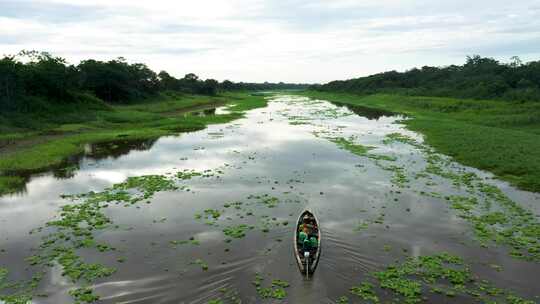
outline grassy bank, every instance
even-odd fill
[[[215,97],[191,95],[175,96],[161,96],[157,99],[125,106],[106,106],[95,108],[82,108],[77,115],[69,110],[54,112],[43,113],[40,121],[29,124],[29,128],[23,129],[24,121],[30,119],[34,114],[21,117],[19,121],[14,121],[14,118],[4,119],[3,130],[12,130],[12,132],[3,132],[0,141],[0,195],[12,192],[20,188],[24,183],[18,175],[22,173],[35,172],[62,165],[68,157],[83,153],[85,144],[125,140],[139,140],[156,138],[161,136],[176,134],[180,132],[200,130],[211,124],[225,123],[242,117],[245,111],[266,105],[265,97],[236,93]],[[229,104],[229,114],[201,116],[185,115],[186,112],[223,105]],[[70,118],[60,117],[64,114]]]
[[[403,113],[413,118],[404,122],[409,129],[424,134],[426,142],[443,153],[451,156],[460,163],[488,171],[524,190],[540,192],[540,103],[514,103],[487,100],[483,101],[432,97],[420,97],[380,94],[364,96],[336,93],[327,93],[308,91],[300,94],[311,97],[323,99],[339,103],[364,106]]]

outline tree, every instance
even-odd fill
[[[17,98],[23,94],[23,84],[21,78],[21,71],[23,67],[22,63],[16,60],[14,56],[6,56],[0,60],[0,110],[6,111],[16,109],[21,105],[17,103]]]
[[[207,79],[201,87],[201,88],[199,92],[201,94],[213,96],[217,95],[218,91],[219,83],[217,80],[211,79]]]
[[[522,66],[522,62],[520,58],[517,56],[513,56],[509,59],[511,60],[509,64],[510,67],[515,68],[520,68],[518,67]]]

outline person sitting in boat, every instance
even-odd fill
[[[302,249],[305,250],[309,250],[310,245],[309,234],[309,229],[305,224],[302,229],[299,233],[299,245],[302,245]]]
[[[309,240],[309,245],[311,249],[316,249],[318,246],[318,241],[316,237],[315,236],[311,236]]]
[[[318,244],[318,239],[314,236],[310,236],[310,231],[308,227],[304,226],[302,231],[300,231],[299,236],[299,242],[302,246],[303,250],[311,250],[317,248]]]
[[[310,216],[306,215],[303,218],[302,224],[299,227],[299,231],[301,232],[305,229],[303,228],[308,228],[309,233],[312,233],[313,231],[314,226],[313,224],[313,220]]]

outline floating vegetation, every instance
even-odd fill
[[[375,303],[379,303],[379,299],[377,295],[375,293],[373,289],[374,288],[373,284],[372,284],[368,282],[362,282],[359,286],[355,286],[351,288],[350,292],[354,295],[358,295],[361,299]],[[348,303],[348,299],[345,297],[346,300],[345,303]]]
[[[289,124],[292,125],[311,125],[312,123],[308,121],[290,121]]]
[[[382,169],[393,173],[393,177],[391,179],[392,184],[393,184],[401,188],[402,188],[406,187],[410,180],[409,180],[405,171],[404,167],[395,165],[386,166],[378,162],[376,164]]]
[[[207,271],[209,269],[208,264],[201,259],[197,259],[192,263],[198,265],[199,265],[203,271]]]
[[[225,203],[224,206],[225,208],[229,208],[233,207],[238,210],[239,210],[243,207],[242,206],[244,203],[240,201],[236,201],[236,202],[229,203]]]
[[[478,303],[510,303],[531,304],[535,302],[521,298],[510,291],[495,287],[487,281],[481,280],[472,274],[469,266],[465,264],[461,258],[445,253],[428,256],[422,256],[415,258],[409,258],[403,263],[389,266],[383,271],[371,273],[371,279],[351,288],[351,294],[355,295],[366,301],[373,303],[383,302],[382,298],[389,292],[396,301],[407,303],[420,303],[428,295],[432,296],[436,294],[451,297],[469,298]]]
[[[219,290],[222,295],[220,298],[211,300],[206,304],[220,304],[229,303],[240,304],[243,302],[242,301],[237,290],[226,288],[222,288]]]
[[[124,190],[135,189],[141,192],[142,196],[136,198],[140,200],[147,199],[153,196],[156,192],[165,191],[170,191],[178,189],[176,183],[172,180],[162,175],[145,175],[147,176],[130,177],[124,182],[113,186],[111,190]]]
[[[359,224],[353,230],[360,231],[373,228],[376,233],[366,236],[350,235],[353,246],[358,239],[378,238],[372,249],[380,253],[380,258],[387,259],[414,251],[401,241],[380,235],[391,221],[394,229],[421,222],[423,228],[437,227],[421,220],[433,214],[432,210],[422,210],[423,203],[416,194],[429,196],[428,203],[440,203],[434,211],[452,212],[450,225],[456,223],[454,214],[459,215],[482,246],[504,246],[516,258],[538,261],[539,239],[538,218],[508,198],[499,188],[483,182],[480,177],[459,168],[446,157],[440,156],[411,138],[398,133],[387,135],[384,144],[398,143],[399,147],[382,147],[386,149],[405,148],[400,145],[411,145],[426,154],[427,166],[413,152],[406,163],[407,154],[376,154],[373,147],[356,143],[359,138],[345,133],[348,124],[322,126],[315,120],[299,119],[288,123],[297,125],[311,124],[326,145],[320,150],[306,151],[306,159],[318,168],[299,163],[293,176],[286,176],[281,167],[273,168],[252,179],[255,169],[267,168],[264,159],[276,161],[270,146],[258,154],[243,146],[231,156],[234,160],[224,166],[233,169],[247,169],[225,180],[223,184],[206,182],[200,191],[218,191],[206,193],[182,204],[181,211],[197,207],[195,218],[215,226],[207,228],[192,220],[187,223],[179,221],[184,215],[164,214],[170,218],[166,225],[150,225],[152,240],[144,239],[144,244],[154,246],[145,258],[151,258],[153,252],[165,249],[174,254],[195,254],[183,262],[186,271],[192,271],[205,281],[208,264],[198,257],[212,256],[212,263],[234,263],[235,254],[274,255],[279,259],[295,227],[292,219],[301,207],[317,205],[330,198],[333,205],[343,203],[345,207],[329,205],[324,209],[329,220],[345,215],[345,223]],[[73,200],[60,209],[61,214],[45,226],[32,232],[48,234],[28,261],[40,270],[53,265],[60,268],[64,276],[76,286],[69,292],[77,303],[95,302],[99,300],[92,287],[110,279],[117,269],[109,266],[123,267],[127,263],[124,251],[100,240],[109,237],[109,230],[118,229],[114,233],[125,233],[134,227],[117,227],[116,206],[141,207],[160,192],[188,190],[185,181],[194,178],[220,178],[221,170],[194,171],[184,170],[163,175],[132,177],[103,191],[63,197]],[[350,294],[335,301],[339,303],[396,301],[414,303],[421,301],[435,302],[442,297],[455,297],[457,302],[531,303],[476,278],[467,265],[451,256],[438,255],[408,260],[371,275],[367,280],[350,289]],[[12,294],[0,295],[0,303],[27,303],[37,296],[34,292],[41,279],[42,271],[30,281],[14,285],[6,283],[8,272],[0,267],[0,288]],[[258,301],[286,298],[289,283],[279,280],[271,280],[258,275],[253,283],[257,288]],[[362,157],[349,159],[333,168],[343,173],[335,180],[331,169],[326,177],[324,158],[329,144],[333,158],[336,147]],[[239,297],[225,288],[216,295],[216,285],[203,296],[211,303],[240,303]],[[200,241],[182,233],[192,233],[205,240],[223,234],[226,242],[237,242],[213,252],[215,243],[206,242],[200,247]],[[367,216],[359,221],[345,212],[362,208]],[[165,222],[166,218],[152,212],[145,217],[157,224]],[[251,246],[251,238],[242,240],[249,232],[260,238],[256,247]],[[491,273],[503,270],[490,260],[485,265]],[[422,184],[418,191],[395,189],[407,187],[411,183]],[[378,183],[367,191],[359,184],[366,181]],[[209,146],[209,151],[194,154],[208,154],[212,159],[215,146]],[[375,172],[374,176],[368,176],[375,166],[389,172]],[[430,232],[425,241],[441,242]],[[216,195],[224,194],[222,204],[214,202]],[[230,267],[216,267],[215,272],[229,271]],[[379,135],[366,132],[366,139],[371,140]],[[499,250],[493,250],[487,255],[499,257]],[[305,134],[311,128],[293,128]],[[512,269],[514,265],[506,260],[505,269]],[[247,167],[260,160],[261,167]],[[94,261],[110,261],[113,265],[101,264]],[[244,191],[258,191],[248,197]],[[449,238],[460,242],[461,235]],[[391,180],[393,187],[380,181]],[[238,198],[229,198],[240,190]],[[517,281],[524,286],[531,285],[521,280]],[[394,221],[396,216],[409,217]],[[500,273],[497,279],[504,278],[505,273]],[[330,181],[336,184],[316,184]],[[361,169],[352,168],[356,162]],[[92,255],[92,263],[85,259]],[[448,192],[441,194],[449,184]],[[264,234],[276,228],[273,234]],[[308,160],[311,151],[314,159]],[[475,254],[478,248],[470,248]],[[198,157],[189,162],[200,161]],[[474,299],[462,301],[463,297]],[[230,280],[218,284],[229,284]]]
[[[194,177],[202,176],[203,174],[203,173],[192,170],[189,170],[185,169],[187,170],[177,172],[176,175],[177,178],[182,180],[186,180],[190,179]],[[186,157],[185,159],[187,159]]]
[[[280,202],[280,200],[278,198],[271,196],[268,194],[264,194],[262,195],[249,195],[247,198],[251,200],[257,200],[257,202],[266,206],[269,208],[273,208],[277,206]]]
[[[328,139],[332,142],[336,144],[340,149],[346,150],[356,155],[361,156],[368,156],[368,152],[373,149],[374,149],[374,147],[366,146],[360,144],[356,144],[353,142],[353,138],[347,139],[342,137],[338,137],[336,138],[326,138]]]
[[[100,298],[99,296],[95,295],[92,289],[90,288],[79,288],[68,291],[70,292],[68,293],[74,298],[75,304],[86,303],[92,303],[97,302]]]
[[[437,154],[430,148],[419,143],[410,137],[397,133],[392,133],[385,138],[385,143],[400,142],[414,146],[426,155],[427,166],[424,171],[419,173],[422,178],[431,175],[438,176],[451,181],[454,187],[466,190],[466,195],[455,195],[443,197],[449,203],[450,208],[458,212],[459,216],[471,224],[475,236],[482,246],[487,247],[491,244],[503,245],[509,248],[509,253],[512,257],[536,262],[540,261],[540,223],[535,215],[512,200],[497,187],[486,183],[474,173],[461,170],[457,172],[449,169],[450,160]],[[394,179],[398,184],[407,178],[401,170],[397,170]],[[435,197],[442,197],[439,193],[423,192],[419,194]]]
[[[229,237],[236,238],[241,238],[245,237],[247,229],[248,230],[254,229],[254,227],[243,224],[239,225],[233,226],[229,226],[223,229],[224,234]]]
[[[99,299],[90,286],[99,279],[111,276],[116,272],[115,268],[96,263],[86,263],[80,255],[80,250],[94,250],[101,253],[111,252],[117,249],[107,244],[98,242],[95,238],[95,234],[106,229],[118,229],[120,226],[113,225],[113,221],[105,214],[104,209],[111,207],[111,203],[120,204],[127,206],[134,205],[142,201],[149,201],[157,192],[185,189],[178,186],[177,181],[164,175],[147,175],[135,177],[129,177],[124,182],[116,184],[100,192],[91,192],[75,195],[62,195],[62,198],[69,199],[73,203],[62,206],[56,219],[46,223],[47,233],[35,254],[27,259],[31,266],[44,268],[59,264],[62,268],[62,274],[81,287],[69,291],[76,303],[92,303]],[[9,296],[1,295],[0,298],[7,303],[25,303],[34,297],[34,291],[42,277],[43,270],[39,270],[31,282],[14,284],[7,286],[2,282],[6,273],[0,271],[0,289],[8,288],[15,291]],[[182,176],[181,181],[204,174],[185,170],[181,175],[177,174],[177,177]],[[41,232],[45,229],[41,227],[30,232],[31,234]],[[167,219],[163,218],[157,222],[162,222]],[[124,261],[120,257],[117,261]],[[212,216],[217,215],[212,212]]]
[[[257,273],[255,276],[255,280],[252,282],[256,289],[259,296],[264,299],[271,298],[276,299],[280,299],[280,300],[285,298],[287,294],[285,289],[291,285],[287,282],[282,280],[277,279],[273,279],[269,287],[263,287],[264,278],[261,274]]]
[[[7,269],[0,267],[0,290],[3,291],[5,290],[10,292],[6,294],[0,294],[0,302],[4,302],[7,304],[25,304],[31,302],[34,292],[45,273],[46,272],[39,272],[35,274],[31,279],[26,281],[14,283],[8,282],[8,278],[9,272]]]
[[[362,231],[368,228],[369,226],[367,222],[362,222],[358,224],[354,229],[354,231]]]
[[[210,218],[217,219],[221,216],[221,212],[219,210],[211,209],[206,209],[205,208],[204,213],[206,217],[207,218],[212,217]]]
[[[422,148],[424,146],[416,141],[416,140],[409,136],[399,133],[391,133],[386,135],[382,142],[387,145],[393,143],[398,142],[410,145],[418,148]]]
[[[355,144],[352,137],[348,139],[341,137],[324,137],[337,145],[341,149],[346,150],[356,155],[369,158],[375,160],[375,164],[379,167],[384,170],[393,172],[394,175],[391,181],[393,184],[401,188],[405,187],[409,181],[405,172],[405,170],[402,166],[392,165],[389,166],[382,163],[379,161],[393,162],[398,161],[396,157],[392,156],[369,153],[369,151],[374,149],[374,147],[361,145],[362,144]]]
[[[176,246],[181,245],[189,244],[196,245],[200,245],[200,241],[193,238],[189,240],[183,240],[179,241],[175,240],[168,242],[172,245],[176,247]]]
[[[219,139],[224,137],[224,133],[222,132],[209,132],[207,133],[209,137],[209,138],[214,139]]]
[[[390,161],[392,162],[397,160],[397,158],[393,156],[374,154],[368,152],[376,148],[372,146],[365,146],[360,144],[354,143],[355,137],[351,136],[351,137],[347,139],[343,137],[329,137],[325,137],[325,138],[336,144],[339,148],[350,152],[356,155],[366,157],[375,160],[379,160]]]

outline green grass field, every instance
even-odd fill
[[[487,100],[472,100],[432,97],[423,97],[377,94],[366,96],[336,93],[327,93],[308,91],[300,94],[308,97],[323,99],[339,103],[366,106],[405,114],[413,119],[404,121],[408,128],[424,134],[426,143],[432,146],[442,153],[449,155],[462,164],[489,171],[501,178],[524,190],[540,192],[540,103],[516,103]]]
[[[84,109],[79,112],[79,121],[73,118],[65,119],[52,117],[53,111],[43,115],[40,121],[29,124],[29,128],[21,129],[25,122],[11,120],[10,125],[3,125],[4,130],[13,130],[13,132],[4,132],[0,137],[0,141],[8,149],[0,150],[0,195],[11,192],[20,187],[21,183],[20,179],[9,175],[15,172],[28,172],[39,171],[56,166],[61,165],[67,157],[82,153],[85,144],[114,141],[119,139],[126,140],[135,140],[156,138],[161,136],[176,134],[180,132],[200,130],[211,124],[225,123],[243,117],[245,111],[267,105],[264,97],[238,93],[214,97],[189,95],[179,96],[162,96],[158,99],[132,105],[108,107],[96,109]],[[186,111],[206,106],[211,106],[228,104],[229,114],[202,116],[183,115]],[[57,112],[55,116],[60,116],[63,112]],[[66,116],[73,116],[70,111]]]

